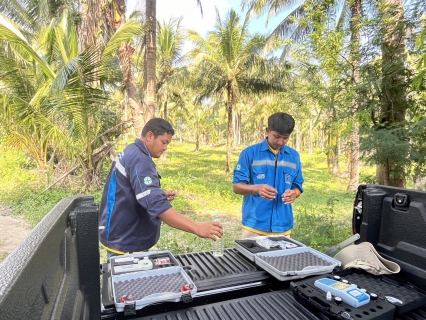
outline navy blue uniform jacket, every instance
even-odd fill
[[[99,236],[101,244],[113,251],[130,252],[142,251],[151,248],[159,240],[161,221],[158,216],[172,207],[165,192],[160,187],[160,177],[150,154],[146,147],[140,139],[136,139],[134,144],[129,145],[118,156],[113,163],[105,185],[100,206],[99,225]]]

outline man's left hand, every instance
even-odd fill
[[[285,191],[282,196],[282,201],[286,204],[292,204],[300,194],[300,191],[297,189],[291,189]]]

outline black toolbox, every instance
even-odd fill
[[[375,276],[362,270],[356,269],[336,270],[326,277],[342,279],[354,284],[370,293],[374,293],[369,303],[356,309],[344,303],[337,303],[332,299],[327,299],[326,293],[315,287],[314,283],[319,277],[311,278],[296,282],[292,282],[290,286],[295,298],[303,305],[334,319],[375,319],[379,320],[394,319],[426,319],[425,307],[426,303],[426,192],[385,186],[367,185],[360,185],[355,199],[352,225],[354,234],[358,233],[361,237],[354,243],[371,242],[382,257],[397,263],[401,268],[400,274]]]

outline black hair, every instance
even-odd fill
[[[141,137],[145,137],[148,132],[151,131],[154,135],[154,137],[165,134],[166,133],[170,134],[173,136],[175,132],[171,124],[167,121],[161,118],[152,118],[147,122],[142,130]]]
[[[274,131],[281,135],[290,135],[294,129],[295,123],[294,118],[290,115],[286,113],[280,112],[278,113],[272,114],[268,119],[268,127],[270,131]]]

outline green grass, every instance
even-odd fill
[[[199,152],[195,152],[195,145],[190,143],[181,143],[174,141],[169,147],[165,159],[155,159],[160,174],[163,190],[177,190],[178,197],[173,201],[174,208],[196,222],[211,221],[215,215],[219,215],[225,231],[224,239],[225,247],[233,247],[235,240],[240,238],[241,230],[241,207],[242,197],[232,192],[232,172],[225,174],[225,147],[202,147]],[[312,155],[301,153],[305,182],[304,187],[305,191],[294,204],[295,220],[295,227],[292,234],[293,238],[317,249],[323,251],[347,238],[351,233],[351,222],[354,193],[346,191],[348,182],[347,178],[339,178],[327,173],[326,158],[322,153]],[[5,152],[0,155],[0,173],[4,177],[0,182],[0,188],[7,191],[0,193],[0,202],[12,205],[16,214],[22,214],[33,225],[39,222],[62,197],[76,194],[71,187],[67,188],[65,184],[41,195],[39,194],[46,186],[42,175],[38,174],[29,160],[21,154]],[[163,224],[161,238],[152,250],[169,250],[175,254],[211,250],[211,239],[199,239],[194,235],[177,230]],[[361,177],[371,177],[374,173],[374,169],[366,167],[361,170]],[[232,153],[232,167],[236,162],[242,147]],[[100,200],[102,190],[94,190],[93,194],[96,201]],[[105,252],[101,249],[101,256],[105,258]],[[341,169],[346,168],[342,161]]]
[[[176,209],[196,221],[203,221],[212,220],[214,215],[220,215],[225,231],[225,247],[234,247],[234,241],[240,237],[241,231],[241,207],[242,197],[232,192],[232,173],[225,173],[225,147],[213,148],[205,147],[198,153],[192,144],[180,144],[175,142],[170,145],[165,163],[157,159],[158,169],[163,178],[162,183],[163,189],[175,189],[180,196],[173,203]],[[348,179],[341,179],[327,174],[326,159],[325,155],[318,154],[314,155],[302,154],[303,169],[305,180],[304,188],[306,192],[294,203],[295,219],[295,226],[292,236],[304,243],[323,251],[350,236],[351,232],[351,221],[354,193],[346,191]],[[162,236],[155,249],[168,249],[174,252],[182,252],[210,250],[212,242],[163,226],[162,231]],[[236,163],[241,148],[233,153],[232,164]]]

